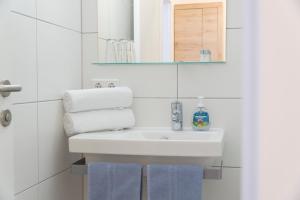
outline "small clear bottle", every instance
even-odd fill
[[[200,50],[200,62],[211,62],[211,51],[207,49],[204,49]]]
[[[192,125],[194,130],[197,131],[208,131],[210,128],[210,119],[208,111],[206,107],[204,106],[203,101],[204,97],[200,97],[202,96],[198,97],[198,103],[197,108],[193,115],[193,123]]]

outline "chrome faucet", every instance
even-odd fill
[[[183,116],[182,107],[182,103],[178,101],[176,101],[171,103],[171,118],[172,126],[172,130],[177,131],[181,131],[183,128]]]

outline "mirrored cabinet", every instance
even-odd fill
[[[196,63],[201,62],[205,63],[226,62],[226,0],[126,0],[98,0],[98,57],[97,64],[132,63]]]

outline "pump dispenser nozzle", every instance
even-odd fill
[[[197,107],[200,108],[204,107],[204,105],[203,101],[204,97],[202,96],[198,96],[198,102]]]

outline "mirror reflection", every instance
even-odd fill
[[[226,53],[226,0],[108,0],[98,0],[98,46],[99,62],[104,63],[121,63],[154,62],[224,62]]]

